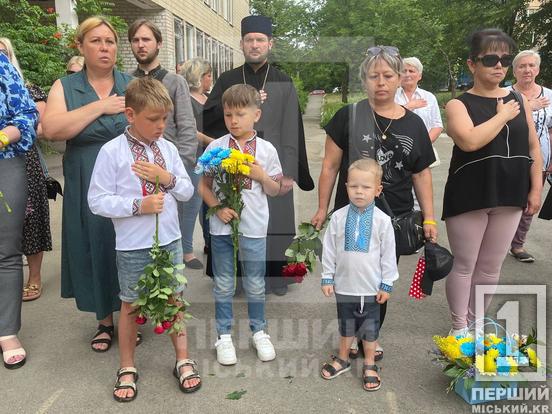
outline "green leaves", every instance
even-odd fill
[[[226,399],[233,400],[237,400],[241,399],[244,394],[246,394],[247,391],[242,389],[243,390],[236,391],[230,392],[232,393],[227,394]]]
[[[330,216],[328,215],[321,229],[319,231],[313,224],[306,222],[304,222],[299,225],[297,230],[297,234],[292,242],[285,251],[285,255],[288,259],[288,263],[304,263],[309,271],[310,272],[314,271],[317,259],[320,259],[322,251],[322,243],[320,239],[320,233],[328,221]]]

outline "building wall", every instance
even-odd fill
[[[139,18],[147,18],[159,26],[163,35],[163,47],[160,51],[159,57],[162,65],[168,69],[174,71],[178,54],[181,60],[186,60],[193,57],[203,57],[213,64],[219,62],[214,68],[215,77],[221,72],[235,66],[240,65],[243,61],[243,56],[239,47],[240,37],[240,25],[241,19],[249,14],[249,0],[121,0],[115,2],[113,13],[123,18],[129,24]],[[122,33],[120,38],[119,53],[125,70],[129,71],[134,69],[136,65],[127,37],[126,33]],[[30,3],[39,5],[44,8],[55,7],[55,0],[39,1],[30,1]],[[175,31],[182,28],[181,41],[177,41]],[[212,53],[214,44],[218,53]],[[231,8],[223,7],[230,4]]]

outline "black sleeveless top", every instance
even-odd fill
[[[471,211],[482,209],[507,206],[525,208],[530,187],[530,166],[533,160],[529,157],[528,128],[525,111],[522,104],[520,114],[506,124],[497,136],[485,146],[476,151],[470,152],[462,151],[458,146],[454,145],[447,182],[445,187],[442,219]],[[480,125],[496,115],[497,98],[493,98],[477,96],[466,92],[458,98],[465,106],[474,126]],[[515,94],[511,93],[503,99],[505,103],[516,99]]]

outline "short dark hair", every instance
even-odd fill
[[[159,81],[145,75],[144,77],[133,79],[127,86],[125,94],[125,106],[131,108],[137,113],[139,113],[145,109],[156,110],[162,109],[168,112],[173,109],[173,103],[165,86]]]
[[[469,42],[470,49],[469,56],[472,60],[480,55],[481,53],[492,50],[496,50],[504,48],[507,49],[510,54],[513,54],[517,46],[513,39],[501,30],[492,28],[490,29],[485,29],[474,32],[471,36]]]
[[[145,26],[149,28],[152,32],[155,38],[158,43],[162,43],[162,35],[161,31],[158,26],[149,20],[142,18],[136,20],[129,26],[128,31],[128,41],[131,42],[136,33],[141,26]]]
[[[222,104],[232,108],[255,107],[260,109],[261,105],[261,98],[259,93],[253,86],[246,84],[238,84],[230,87],[223,93],[222,100]]]

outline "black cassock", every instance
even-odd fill
[[[291,78],[273,66],[265,63],[256,73],[248,63],[223,73],[216,82],[204,107],[203,120],[204,134],[216,138],[229,133],[225,126],[221,102],[222,94],[233,85],[246,83],[259,90],[264,89],[267,97],[261,107],[262,113],[260,120],[255,126],[258,136],[270,142],[277,150],[282,167],[284,176],[292,177],[301,189],[307,191],[314,189],[314,183],[310,175],[307,158],[303,125],[296,91]],[[267,277],[281,277],[281,267],[287,263],[284,253],[295,235],[295,223],[293,190],[283,196],[268,197],[270,215],[267,239]]]

